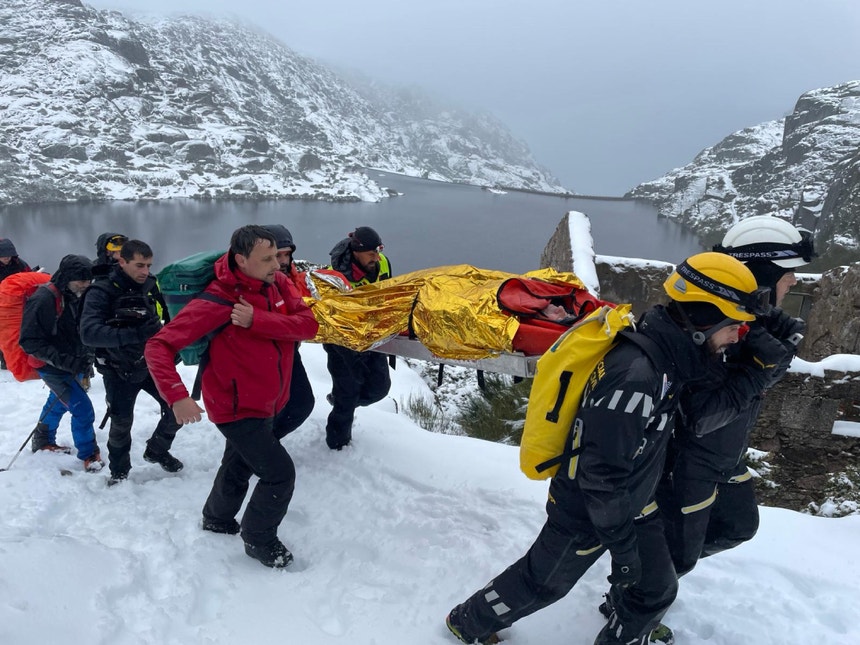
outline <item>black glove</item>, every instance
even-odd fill
[[[613,585],[624,588],[638,584],[641,579],[642,571],[641,562],[637,552],[634,551],[627,554],[618,555],[612,554],[611,573],[607,578],[608,582]]]
[[[743,339],[742,355],[748,364],[765,372],[771,372],[790,363],[793,355],[783,343],[772,335],[765,328],[755,327]]]
[[[153,318],[144,323],[142,326],[136,329],[141,343],[145,342],[161,330],[162,326],[161,322],[158,318]]]
[[[779,308],[774,308],[769,315],[763,319],[763,323],[766,330],[773,336],[782,341],[787,341],[796,346],[807,328],[804,319],[791,317]]]

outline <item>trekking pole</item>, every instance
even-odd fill
[[[54,407],[60,399],[55,396],[55,398],[51,405],[45,410],[44,410],[36,424],[11,460],[6,468],[0,468],[0,472],[8,471],[12,466],[27,444],[32,438],[39,426],[43,421],[45,417]]]

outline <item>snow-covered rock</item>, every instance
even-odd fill
[[[367,83],[349,82],[323,66],[298,55],[267,34],[235,23],[187,17],[136,22],[116,12],[95,10],[75,0],[4,0],[0,5],[0,204],[55,200],[265,197],[380,200],[387,193],[361,171],[364,166],[440,180],[563,192],[556,179],[535,164],[527,147],[491,117],[438,107],[413,91],[382,90]]]
[[[837,86],[810,91],[800,96],[792,112],[788,117],[741,130],[727,137],[713,147],[705,149],[690,163],[659,178],[636,187],[627,195],[652,201],[664,216],[675,218],[696,231],[707,244],[716,242],[724,231],[738,220],[752,215],[775,214],[816,231],[816,246],[831,259],[828,264],[860,258],[860,130],[860,81],[852,81]]]

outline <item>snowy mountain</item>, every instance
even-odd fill
[[[434,106],[420,95],[353,85],[323,66],[298,55],[267,34],[230,22],[187,17],[140,22],[111,11],[98,11],[73,0],[3,0],[0,11],[0,204],[33,201],[191,197],[297,197],[342,200],[379,200],[386,193],[360,171],[363,166],[449,181],[562,192],[555,178],[535,164],[526,146],[492,118]]]
[[[297,467],[296,493],[278,534],[297,559],[286,571],[272,571],[245,556],[239,536],[217,535],[200,530],[200,513],[220,460],[225,440],[208,420],[180,429],[172,451],[186,463],[181,473],[169,474],[142,459],[145,439],[158,419],[158,405],[142,395],[136,409],[130,480],[108,489],[105,474],[85,474],[74,456],[23,452],[8,472],[0,472],[0,561],[0,641],[4,644],[174,645],[250,643],[264,645],[458,645],[444,625],[445,614],[523,554],[544,523],[547,483],[528,480],[519,470],[516,447],[423,431],[402,413],[410,397],[432,401],[433,395],[419,376],[399,360],[388,399],[358,411],[353,445],[339,453],[328,450],[324,441],[330,384],[323,347],[306,342],[300,350],[316,397],[316,408],[303,426],[283,440]],[[856,555],[860,515],[833,519],[762,507],[760,530],[752,542],[705,560],[681,580],[680,594],[663,621],[675,630],[676,643],[687,645],[798,645],[807,643],[854,645],[860,641],[860,624],[855,618],[860,589],[860,560]],[[605,555],[563,600],[520,621],[500,635],[511,645],[590,645],[605,622],[596,609],[607,587],[609,560]],[[6,467],[34,424],[47,394],[40,381],[16,383],[8,372],[0,372],[0,466]],[[103,413],[104,388],[97,376],[90,392],[98,418]],[[67,416],[57,436],[62,443],[71,442]],[[195,369],[179,366],[186,383],[194,379]],[[96,431],[104,450],[106,430]]]
[[[829,258],[829,264],[860,257],[860,126],[860,80],[803,93],[788,117],[745,129],[730,135],[714,146],[704,150],[690,163],[659,178],[636,187],[627,195],[652,201],[664,216],[675,218],[696,231],[706,243],[714,243],[733,222],[752,215],[777,214],[816,231],[816,244]]]

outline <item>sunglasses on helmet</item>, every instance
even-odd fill
[[[771,289],[767,287],[760,287],[751,292],[743,292],[711,278],[696,270],[685,261],[678,265],[676,269],[677,273],[692,284],[716,297],[735,303],[748,313],[757,316],[765,316],[771,311],[770,296]]]

